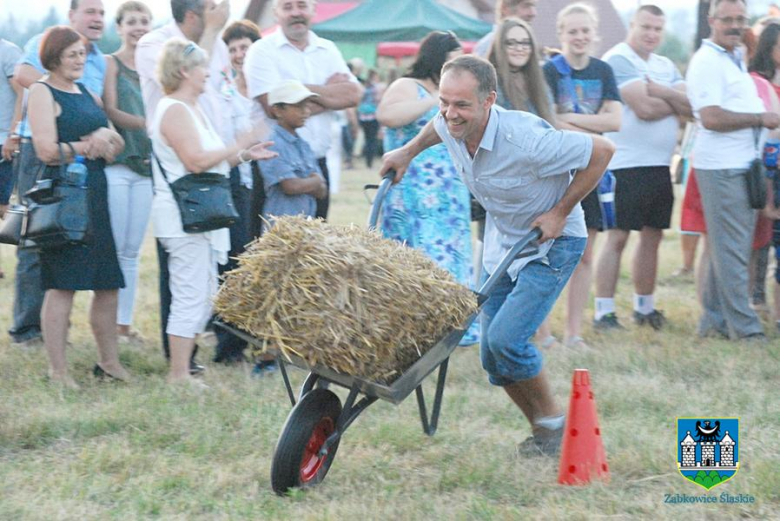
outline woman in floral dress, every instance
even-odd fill
[[[391,188],[383,205],[381,228],[385,236],[422,250],[441,267],[446,269],[463,285],[469,286],[472,280],[472,254],[470,220],[470,200],[468,190],[461,180],[444,145],[440,144],[423,152],[413,160],[401,182]],[[446,61],[462,53],[461,45],[452,33],[438,31],[429,34],[422,42],[417,59],[406,76],[395,81],[386,91],[377,110],[377,120],[386,127],[383,147],[387,150],[399,148],[415,137],[419,132],[438,112],[438,92],[439,72]],[[478,342],[478,326],[475,322],[463,339],[461,345],[470,345]]]

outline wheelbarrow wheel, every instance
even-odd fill
[[[314,389],[304,395],[290,413],[277,443],[272,463],[271,480],[274,492],[282,496],[292,488],[306,488],[314,486],[324,479],[335,457],[340,440],[336,440],[325,455],[318,454],[325,441],[335,430],[342,407],[339,399],[332,391],[324,389]]]

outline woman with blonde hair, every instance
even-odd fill
[[[167,253],[172,301],[166,332],[169,336],[171,365],[168,382],[194,382],[190,374],[190,359],[197,335],[202,333],[211,313],[211,300],[217,288],[217,264],[226,264],[231,244],[228,228],[199,233],[188,233],[183,230],[179,209],[169,184],[190,173],[218,173],[228,177],[231,166],[274,157],[275,153],[265,150],[271,143],[258,143],[253,131],[239,135],[233,145],[226,147],[198,104],[198,99],[204,91],[208,77],[207,53],[196,44],[179,39],[172,39],[164,45],[156,73],[166,95],[157,106],[151,127],[151,136],[154,155],[153,165],[154,195],[152,206],[152,220],[155,234]]]
[[[591,56],[598,39],[597,29],[598,19],[595,10],[587,4],[575,3],[567,6],[558,13],[557,20],[557,33],[563,52],[549,61],[543,68],[547,82],[551,89],[555,102],[557,123],[559,128],[596,134],[618,131],[620,127],[622,108],[620,96],[612,69],[606,62]],[[597,232],[604,229],[597,195],[595,189],[581,201],[588,230],[588,243],[581,261],[569,281],[567,297],[566,344],[572,346],[586,346],[581,334],[581,324],[585,306],[589,298],[592,275],[593,253]],[[618,327],[614,312],[593,324],[598,328]]]

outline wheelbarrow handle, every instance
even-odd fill
[[[498,266],[479,290],[478,293],[484,298],[489,296],[500,278],[505,274],[513,262],[518,259],[535,255],[539,250],[537,242],[542,236],[542,232],[539,227],[535,227],[515,244],[503,257]]]
[[[391,169],[384,175],[380,184],[378,185],[366,185],[363,190],[373,189],[377,189],[377,192],[372,203],[368,221],[368,230],[376,229],[384,200],[384,199],[392,184],[396,174],[395,170]]]

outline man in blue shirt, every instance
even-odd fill
[[[534,435],[521,445],[521,451],[551,455],[558,453],[562,437],[564,418],[553,397],[542,362],[542,356],[531,339],[549,312],[582,256],[587,238],[583,212],[579,203],[596,185],[614,152],[614,146],[602,137],[567,131],[557,131],[542,119],[524,112],[504,110],[494,105],[496,97],[496,75],[492,64],[480,58],[464,55],[445,64],[442,70],[439,94],[441,112],[417,136],[403,147],[386,154],[380,174],[395,168],[399,182],[412,158],[428,147],[444,142],[464,182],[487,212],[483,264],[485,277],[493,272],[506,252],[533,228],[541,229],[539,254],[515,261],[501,278],[482,309],[481,360],[492,385],[501,386],[530,422]]]
[[[20,346],[41,345],[40,313],[43,300],[43,291],[41,287],[39,257],[37,252],[24,249],[17,249],[18,261],[15,282],[15,294],[13,324],[9,332],[15,345]],[[102,37],[104,26],[104,8],[101,0],[71,0],[71,7],[68,14],[71,27],[89,40],[88,53],[83,76],[79,81],[93,94],[98,97],[102,96],[105,71],[106,66],[104,57],[95,44]],[[33,186],[40,165],[30,140],[31,136],[26,118],[20,123],[17,131],[21,138],[19,154],[15,160],[14,168],[16,179],[17,192],[22,195]],[[22,88],[27,89],[47,72],[40,63],[39,46],[43,34],[39,34],[26,43],[24,53],[15,70],[14,79]]]

